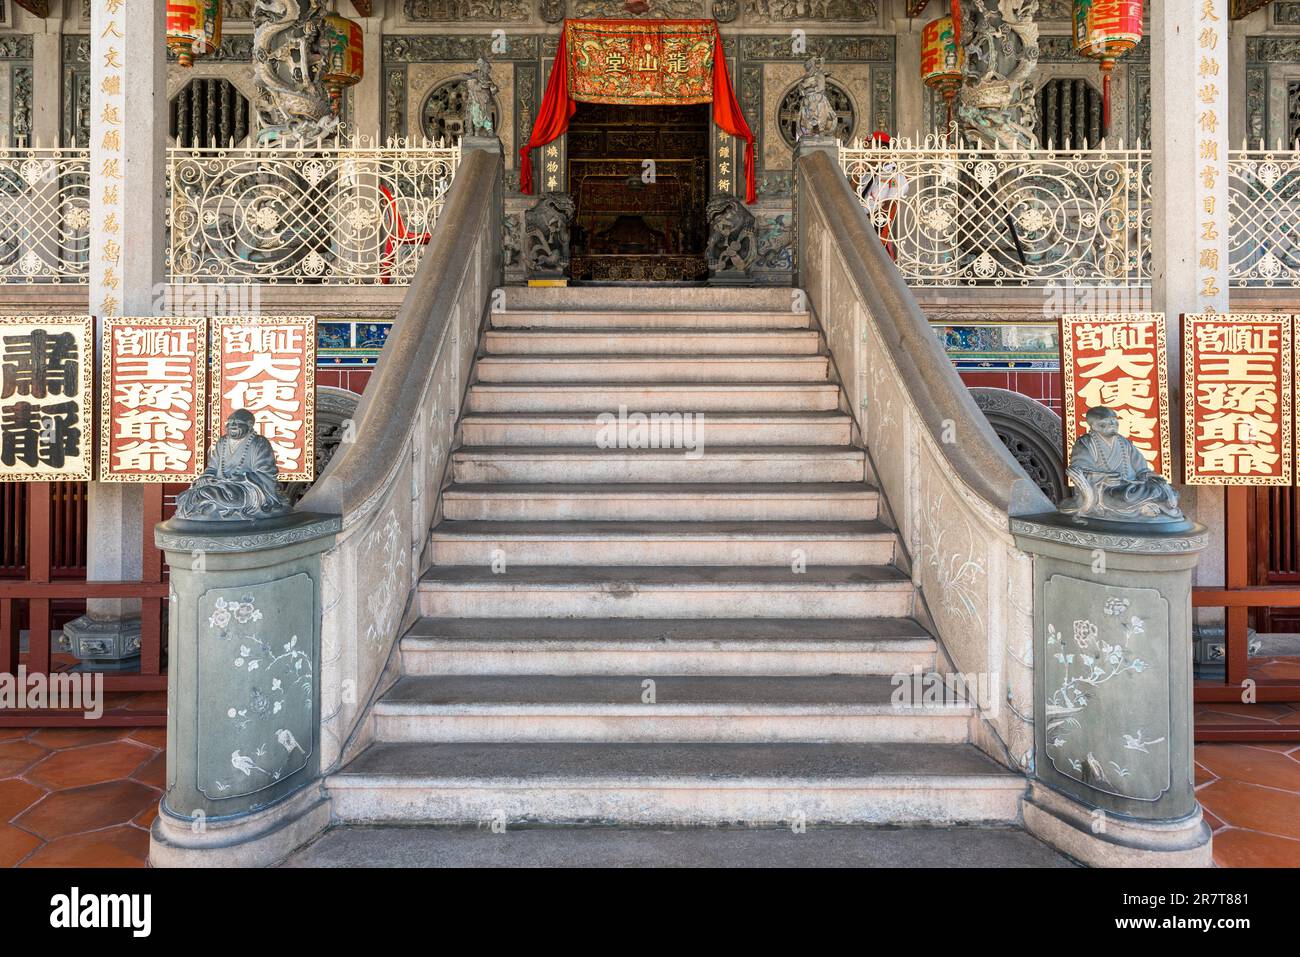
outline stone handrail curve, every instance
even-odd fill
[[[333,547],[321,556],[321,610],[320,723],[321,767],[327,771],[366,745],[368,730],[364,719],[370,699],[395,677],[394,644],[418,614],[417,589],[431,526],[439,513],[440,493],[456,434],[456,425],[492,292],[502,283],[501,218],[502,169],[500,155],[487,150],[467,150],[447,195],[447,201],[358,408],[352,429],[317,482],[298,503],[298,510],[341,516],[343,526]]]
[[[820,152],[801,159],[800,170],[821,209],[833,234],[840,238],[847,266],[859,292],[880,327],[882,344],[886,346],[909,388],[909,395],[932,433],[939,438],[949,422],[963,441],[942,443],[947,464],[992,506],[1012,516],[1052,510],[1051,505],[998,438],[953,367],[901,273],[889,257],[842,172],[828,154]]]
[[[798,160],[799,282],[825,335],[834,365],[871,460],[871,478],[885,496],[886,514],[897,528],[911,576],[923,599],[920,613],[941,641],[940,669],[969,675],[979,682],[980,721],[976,723],[976,744],[1008,765],[1028,772],[1033,760],[1032,558],[1017,547],[1010,530],[1011,517],[1051,511],[1051,504],[998,438],[968,392],[830,152],[808,152]]]

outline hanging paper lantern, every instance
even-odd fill
[[[362,79],[364,70],[364,49],[361,25],[336,13],[324,16],[321,39],[321,48],[323,52],[322,79],[332,99],[334,112],[338,114],[344,89],[357,83]]]
[[[1077,54],[1099,61],[1103,79],[1103,130],[1106,134],[1110,129],[1111,106],[1111,76],[1116,60],[1141,42],[1143,31],[1142,25],[1143,9],[1142,0],[1073,0],[1074,48]]]
[[[166,44],[176,55],[181,66],[187,68],[192,66],[194,57],[211,53],[219,47],[221,36],[221,0],[166,0]]]
[[[947,103],[950,124],[953,100],[963,81],[963,49],[957,41],[953,18],[945,15],[926,24],[922,33],[921,62],[921,79],[926,86],[940,92]]]

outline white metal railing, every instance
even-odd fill
[[[0,148],[0,283],[59,283],[84,284],[88,281],[90,233],[89,184],[89,151],[85,149],[39,149],[25,148]]]
[[[409,284],[429,239],[461,157],[459,144],[388,142],[380,146],[357,136],[344,145],[309,148],[262,147],[242,149],[170,148],[168,278],[171,283],[285,283],[334,285]]]
[[[863,142],[840,149],[840,165],[910,286],[1047,286],[1070,282],[1106,286],[1145,286],[1150,284],[1151,190],[1150,151],[1140,148],[1053,149],[1026,151],[1002,151],[968,147],[942,136],[930,136],[919,148],[901,140],[884,147]],[[1241,149],[1229,151],[1229,284],[1233,287],[1300,288],[1300,144],[1291,149]]]
[[[883,147],[862,142],[840,150],[840,165],[910,286],[1041,286],[1072,282],[1120,286],[1149,283],[1151,207],[1149,150],[1116,148],[1009,151],[972,148],[945,136],[931,136],[918,148],[902,139]]]
[[[1229,151],[1229,275],[1231,285],[1254,287],[1300,287],[1300,142],[1291,150],[1265,150],[1262,142],[1257,150],[1244,149]]]

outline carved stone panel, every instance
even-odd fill
[[[1157,589],[1104,584],[1055,573],[1043,584],[1045,635],[1042,661],[1045,677],[1045,753],[1055,771],[1090,788],[1116,796],[1143,801],[1157,801],[1171,786],[1170,614],[1168,602]]]
[[[405,0],[404,9],[407,19],[413,22],[517,22],[530,20],[532,0]]]
[[[878,0],[744,0],[747,21],[768,24],[800,21],[833,22],[876,22],[879,14]]]
[[[314,621],[314,587],[310,576],[302,573],[285,578],[241,587],[208,589],[198,601],[198,642],[197,788],[211,800],[238,798],[271,787],[307,765],[315,745],[313,685],[316,662],[313,633],[299,631],[302,622]]]

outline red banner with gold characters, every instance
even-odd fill
[[[236,409],[248,409],[255,417],[255,430],[272,444],[281,481],[310,481],[314,479],[315,317],[278,316],[265,318],[225,317],[212,319],[213,362],[212,379],[213,435],[223,433],[226,418]]]
[[[1165,318],[1160,312],[1118,315],[1071,314],[1062,316],[1061,344],[1064,387],[1064,422],[1067,453],[1077,438],[1088,431],[1085,415],[1090,408],[1105,406],[1116,411],[1121,432],[1141,450],[1155,472],[1171,479],[1168,387]]]
[[[1293,445],[1292,350],[1293,326],[1291,315],[1210,313],[1183,316],[1185,460],[1185,480],[1188,485],[1291,485]]]
[[[90,316],[4,316],[0,318],[0,481],[91,480],[93,457],[93,409],[92,378],[94,363],[93,327]]]
[[[202,471],[204,451],[205,381],[207,371],[206,322],[203,318],[173,317],[106,318],[103,323],[100,422],[100,480],[123,482],[192,481]]]
[[[715,36],[714,21],[596,20],[568,20],[569,96],[575,101],[620,104],[695,104],[709,102],[713,99],[713,60]]]

